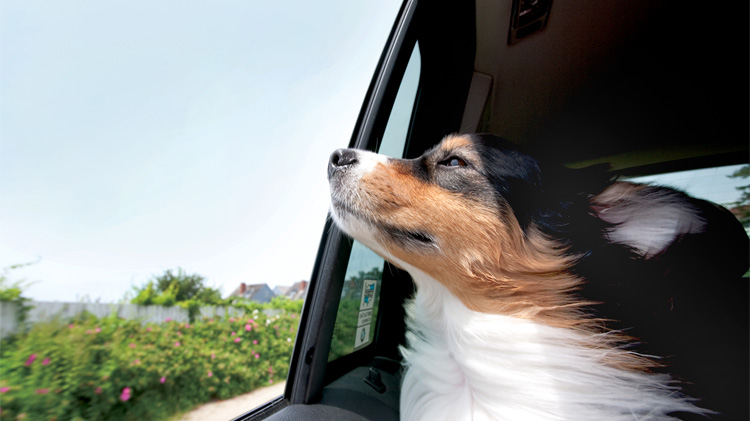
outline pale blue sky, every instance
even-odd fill
[[[287,285],[310,276],[328,205],[326,163],[331,150],[347,145],[364,96],[401,2],[397,1],[203,1],[72,1],[68,2],[5,0],[0,5],[0,267],[39,260],[35,265],[11,272],[11,279],[34,281],[27,294],[32,299],[70,301],[86,297],[107,302],[120,300],[129,289],[170,268],[180,267],[202,275],[227,295],[240,282]]]

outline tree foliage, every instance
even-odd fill
[[[140,305],[152,305],[171,306],[178,305],[187,309],[191,320],[195,318],[199,312],[201,306],[226,305],[226,300],[222,300],[219,290],[206,285],[206,279],[198,274],[188,274],[179,267],[176,272],[167,269],[164,274],[154,277],[141,287],[134,287],[135,296],[129,302]]]
[[[22,264],[12,265],[3,269],[0,275],[0,301],[11,302],[18,304],[18,318],[19,322],[24,322],[31,307],[27,303],[32,300],[27,297],[23,296],[24,289],[31,285],[27,281],[22,279],[15,281],[10,281],[10,271],[35,264],[36,262]]]
[[[741,192],[738,200],[729,204],[734,208],[734,212],[746,228],[750,227],[750,184],[735,188]],[[750,175],[750,165],[744,165],[732,174],[727,176],[730,178],[738,178],[747,179]]]
[[[136,296],[131,301],[131,303],[143,305],[161,305],[168,306],[175,305],[182,302],[193,300],[198,301],[205,305],[215,305],[222,302],[220,293],[217,289],[207,286],[205,278],[197,274],[188,274],[179,267],[175,273],[171,270],[166,270],[164,274],[154,277],[141,287],[135,287]]]

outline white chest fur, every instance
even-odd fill
[[[489,419],[512,420],[615,420],[673,419],[666,415],[673,411],[708,412],[695,407],[672,386],[668,376],[619,369],[605,364],[605,356],[611,349],[592,346],[600,335],[588,335],[567,329],[552,327],[507,316],[481,313],[470,310],[438,283],[420,271],[410,270],[419,290],[407,309],[407,345],[402,351],[406,368],[401,397],[401,418],[408,420],[480,420]]]

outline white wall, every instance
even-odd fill
[[[132,304],[124,304],[43,302],[31,301],[27,303],[31,308],[27,314],[26,323],[31,324],[52,320],[56,318],[67,319],[86,311],[98,317],[104,317],[115,314],[119,317],[125,319],[137,319],[145,322],[160,323],[169,319],[179,322],[187,322],[189,318],[187,309],[177,306],[168,307],[160,306],[144,306]],[[0,339],[10,334],[17,332],[20,324],[18,318],[18,306],[15,302],[0,302]],[[207,307],[200,308],[200,317],[240,316],[244,314],[244,310],[231,307]],[[270,316],[278,314],[281,310],[263,310],[264,313]]]

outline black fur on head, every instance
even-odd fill
[[[524,231],[533,225],[545,234],[567,246],[571,253],[586,253],[592,248],[601,244],[604,231],[608,225],[593,214],[590,205],[590,199],[612,183],[612,177],[606,173],[607,166],[597,166],[580,169],[569,169],[557,163],[539,161],[516,147],[506,140],[493,135],[480,134],[472,136],[479,154],[482,158],[485,175],[492,184],[498,197],[509,205]]]

